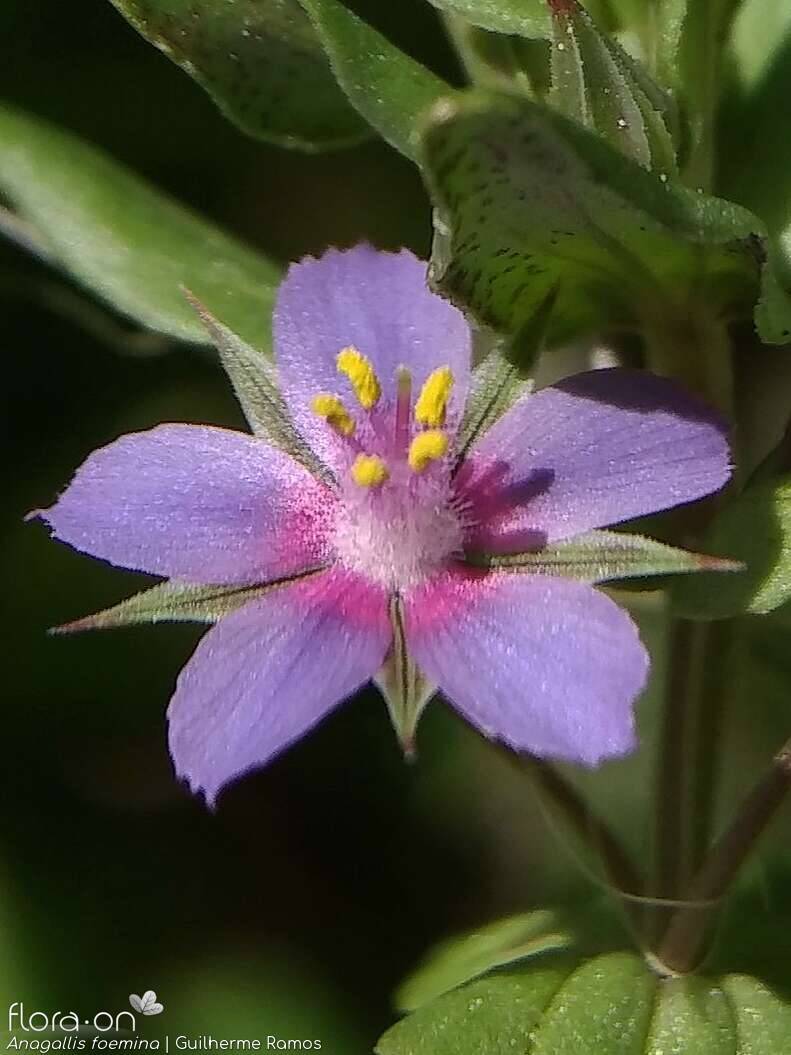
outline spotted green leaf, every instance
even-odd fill
[[[34,234],[50,261],[110,305],[140,325],[178,339],[209,344],[205,329],[182,295],[181,286],[187,286],[257,349],[269,349],[269,320],[280,270],[271,262],[173,200],[100,151],[75,136],[4,104],[0,105],[0,191],[10,202],[14,213]]]
[[[791,598],[791,476],[778,480],[767,480],[750,487],[720,512],[705,535],[702,543],[707,551],[744,562],[744,570],[732,576],[714,578],[702,575],[697,581],[679,583],[674,591],[674,603],[680,613],[691,617],[711,619],[725,618],[742,613],[765,614]]]
[[[327,52],[334,74],[352,104],[388,143],[407,157],[415,160],[415,124],[419,115],[449,89],[446,82],[398,48],[381,33],[339,0],[299,0],[310,16]]]
[[[286,146],[309,150],[343,146],[365,138],[368,127],[350,105],[333,77],[319,37],[297,0],[111,0],[114,5],[141,34],[187,72],[209,93],[224,114],[247,134]]]
[[[761,296],[756,309],[756,328],[761,339],[768,344],[791,344],[791,225],[776,238],[770,241],[766,257],[763,264]]]
[[[559,335],[579,334],[606,325],[641,327],[647,314],[671,314],[674,304],[693,294],[723,314],[751,314],[757,295],[759,268],[754,242],[763,229],[753,215],[737,206],[663,181],[579,125],[524,98],[473,90],[443,99],[434,107],[423,134],[423,154],[426,176],[438,208],[430,278],[439,290],[497,330],[515,333],[555,285],[559,290],[555,318]]]
[[[552,78],[551,104],[567,116],[597,132],[612,145],[642,165],[668,176],[676,172],[676,155],[671,133],[675,118],[672,101],[643,68],[609,34],[602,32],[584,7],[575,0],[551,0],[552,22],[551,72]]]
[[[779,1055],[791,1034],[791,1007],[758,980],[741,975],[659,977],[636,952],[613,952],[582,960],[565,950],[492,972],[430,1002],[391,1028],[378,1042],[377,1055],[562,1055],[658,1055],[671,1051],[688,1055]]]

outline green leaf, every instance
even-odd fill
[[[575,0],[550,0],[553,31],[551,55],[552,79],[551,104],[567,116],[595,131],[613,146],[645,167],[653,169],[667,176],[676,173],[676,158],[670,128],[675,119],[671,100],[632,57],[608,34],[601,32],[586,10]]]
[[[791,225],[791,108],[788,103],[791,68],[791,5],[784,0],[743,0],[734,21],[731,42],[731,57],[735,74],[733,87],[727,98],[727,108],[718,126],[718,179],[725,192],[759,214],[773,233]]]
[[[737,571],[741,566],[731,560],[712,557],[679,549],[636,534],[607,531],[593,531],[588,534],[535,551],[507,555],[474,553],[465,553],[465,560],[476,566],[542,575],[557,576],[592,583],[619,579],[707,571]]]
[[[343,146],[365,139],[367,129],[336,84],[320,42],[298,0],[168,0],[111,0],[115,7],[151,42],[196,80],[209,93],[226,117],[249,135],[289,147],[311,150]]]
[[[392,44],[386,37],[338,0],[299,0],[308,13],[329,57],[334,74],[352,104],[390,145],[412,160],[416,160],[415,125],[417,117],[449,89],[447,83]]]
[[[107,629],[140,624],[154,624],[160,622],[198,622],[213,623],[270,591],[317,572],[308,572],[298,576],[294,576],[267,584],[239,586],[199,585],[169,579],[100,612],[54,628],[53,633],[67,633],[99,629]]]
[[[433,4],[441,10],[463,16],[469,22],[485,29],[528,37],[546,37],[550,35],[550,24],[548,7],[545,0],[430,0]]]
[[[438,207],[430,276],[435,287],[497,330],[515,333],[553,287],[559,286],[555,338],[585,333],[607,325],[639,327],[650,313],[668,317],[693,295],[723,315],[750,313],[756,300],[759,266],[755,253],[755,232],[762,229],[754,216],[735,205],[662,181],[585,129],[528,100],[489,92],[466,92],[442,100],[434,108],[424,133],[423,150],[427,180]]]
[[[78,138],[9,106],[0,105],[0,192],[8,198],[19,217],[37,231],[53,262],[84,286],[140,325],[178,339],[207,344],[206,331],[182,295],[180,286],[186,286],[226,320],[245,340],[261,350],[269,347],[269,319],[280,271],[275,265],[160,192],[121,165]]]
[[[266,358],[213,316],[188,290],[185,295],[199,317],[217,350],[222,364],[230,380],[236,396],[254,434],[266,436],[267,440],[287,453],[315,476],[331,486],[336,482],[333,474],[317,457],[294,426],[278,387],[272,367]]]
[[[723,58],[732,20],[740,0],[688,0],[682,5],[679,0],[666,0],[670,15],[668,21],[673,31],[666,37],[663,59],[670,85],[678,91],[688,118],[690,142],[684,174],[691,185],[710,186],[713,178],[715,147],[713,138],[721,89]]]
[[[386,701],[393,726],[405,756],[410,760],[415,755],[415,733],[422,712],[436,691],[436,687],[426,679],[409,654],[407,647],[402,599],[396,595],[390,600],[389,613],[393,634],[393,643],[383,666],[374,679]]]
[[[494,968],[568,946],[573,940],[565,920],[560,913],[550,910],[539,910],[513,916],[491,923],[472,932],[452,938],[431,951],[425,961],[400,987],[395,998],[396,1005],[403,1010],[414,1010],[447,992]]]
[[[607,953],[585,961],[563,950],[490,973],[423,1006],[390,1029],[375,1048],[378,1055],[546,1055],[656,1055],[673,1052],[694,1055],[779,1055],[791,1034],[791,1008],[760,982],[744,975],[663,977],[653,972],[641,955],[630,951]]]
[[[704,576],[678,584],[672,596],[678,614],[693,618],[714,619],[725,618],[742,613],[766,614],[791,598],[791,476],[778,480],[764,481],[748,488],[720,512],[704,536],[703,545],[708,552],[744,562],[745,570],[732,576],[714,579]]]

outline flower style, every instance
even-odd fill
[[[419,713],[436,685],[471,725],[517,750],[593,765],[634,747],[633,703],[647,680],[648,658],[629,615],[590,584],[606,576],[594,566],[596,546],[635,538],[592,530],[699,498],[723,486],[730,472],[725,427],[713,412],[669,382],[641,372],[613,369],[587,372],[521,398],[465,450],[458,440],[470,381],[471,333],[460,311],[425,288],[425,265],[406,251],[393,255],[362,246],[293,265],[279,292],[273,324],[279,383],[289,425],[310,457],[298,458],[260,437],[213,427],[171,424],[123,437],[90,455],[58,502],[42,514],[57,538],[114,564],[171,578],[168,597],[194,596],[193,583],[214,588],[215,615],[186,610],[215,622],[182,672],[168,711],[170,747],[177,772],[213,803],[222,785],[279,754],[371,678],[379,678],[404,741],[410,742]],[[563,558],[566,544],[589,540],[585,573]]]

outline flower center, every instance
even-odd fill
[[[348,410],[340,396],[322,392],[313,399],[313,409],[336,433],[348,466],[340,481],[340,495],[333,542],[338,562],[391,591],[407,589],[426,578],[462,549],[465,522],[454,500],[449,454],[450,438],[444,427],[454,375],[446,365],[429,374],[413,407],[411,373],[403,367],[398,370],[395,398],[383,398],[382,387],[370,361],[355,348],[344,348],[337,356],[338,371],[347,377],[359,407]]]

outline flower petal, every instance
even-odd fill
[[[206,584],[260,582],[294,574],[321,563],[326,553],[330,492],[287,455],[248,435],[219,428],[172,424],[125,436],[92,454],[77,472],[73,481],[53,507],[41,513],[57,538],[85,552],[124,567]]]
[[[731,474],[726,424],[713,410],[674,383],[642,371],[605,369],[578,374],[520,400],[483,438],[460,473],[459,486],[479,525],[469,540],[473,547],[501,552],[523,549],[658,511],[702,497],[722,487]]]
[[[223,785],[254,767],[261,766],[302,736],[333,708],[371,678],[382,665],[390,642],[391,632],[384,594],[341,571],[331,571],[273,592],[220,621],[203,638],[180,676],[168,712],[170,749],[178,775],[187,779],[193,791],[203,790],[210,805]]]
[[[487,736],[502,741],[516,749],[547,757],[594,765],[605,759],[625,754],[635,746],[632,704],[644,686],[650,661],[630,617],[606,596],[587,585],[566,580],[528,575],[480,575],[462,570],[450,572],[416,590],[406,603],[406,634],[410,652],[425,675],[437,684],[466,719]]]
[[[426,264],[406,250],[396,254],[378,251],[362,244],[348,251],[330,250],[319,259],[307,259],[291,267],[279,291],[273,321],[273,329],[280,384],[296,426],[314,449],[328,464],[337,465],[337,438],[311,410],[311,399],[319,392],[337,393],[351,410],[356,404],[348,380],[337,373],[336,356],[344,347],[353,346],[370,359],[380,380],[384,399],[394,399],[396,392],[396,369],[403,365],[412,370],[415,395],[434,368],[448,365],[455,376],[448,416],[452,424],[461,415],[468,385],[471,350],[470,329],[462,314],[447,301],[430,292],[426,285]]]

